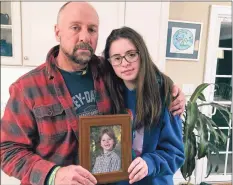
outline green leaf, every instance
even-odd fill
[[[217,146],[215,144],[215,142],[214,144],[211,140],[208,145],[209,150],[212,152],[216,153],[219,158],[219,150]]]
[[[212,144],[210,141],[208,148],[208,153],[207,157],[208,161],[209,162],[211,167],[208,172],[206,177],[204,178],[207,178],[210,174],[212,170],[213,166],[213,163],[217,165],[216,166],[214,170],[216,172],[217,172],[219,165],[219,164],[218,160],[215,160],[212,164],[212,162],[209,157],[210,157],[211,153],[211,152],[215,152],[216,153],[218,158],[220,159],[219,152],[218,148],[214,145],[216,144]]]
[[[197,123],[198,113],[198,108],[196,103],[194,103],[188,102],[187,108],[186,121],[186,126],[187,126],[185,134],[186,134],[186,136],[190,135],[193,131],[195,127],[196,121]]]
[[[230,126],[229,121],[230,120],[232,116],[231,117],[231,112],[227,109],[231,107],[230,106],[226,106],[215,103],[212,103],[212,106],[216,108],[217,108],[217,109],[228,125]],[[225,112],[227,115],[227,116],[224,114]]]
[[[215,146],[215,145],[210,142],[209,144],[209,148],[211,152],[212,151],[216,154],[218,159],[220,159],[219,150],[219,148]],[[216,173],[218,171],[219,167],[219,161],[221,160],[216,160],[213,162],[217,165],[216,166],[214,170]]]
[[[200,95],[204,89],[210,85],[209,83],[203,83],[199,85],[195,90],[190,99],[191,102],[196,102],[197,99]]]
[[[229,120],[230,120],[232,116],[231,117],[231,112],[227,109],[231,107],[229,106],[223,105],[213,102],[209,102],[211,103],[207,103],[199,104],[198,107],[205,106],[211,106],[217,109],[228,125],[230,126],[229,124]],[[227,115],[227,116],[223,113],[225,112]]]
[[[213,164],[212,166],[212,161],[211,163],[209,156],[210,158],[211,152],[208,148],[207,158],[209,163],[210,163],[210,167],[207,173],[207,176],[204,178],[207,178],[210,174],[212,170]]]
[[[207,174],[205,178],[207,178],[210,174],[212,170],[213,166],[211,162],[210,167]]]
[[[184,164],[181,169],[183,177],[186,179],[187,177],[191,176],[192,173],[195,168],[195,159],[197,148],[196,150],[197,145],[196,142],[196,138],[193,132],[197,118],[198,111],[197,104],[195,103],[188,102],[187,107],[186,105],[187,111],[186,112],[185,123],[183,127],[184,131],[184,135],[183,139],[184,139],[185,156],[185,160]]]
[[[200,114],[200,119],[205,125],[205,122],[208,126],[208,130],[211,136],[212,134],[215,139],[216,143],[217,143],[221,142],[219,140],[220,135],[219,134],[213,126],[211,121],[209,120],[207,116],[201,113]]]
[[[184,179],[191,176],[195,168],[195,164],[196,148],[196,138],[193,132],[192,132],[190,136],[186,137],[184,137],[184,141],[185,157],[185,161],[182,167],[181,168],[181,172]]]
[[[206,101],[205,97],[203,93],[200,93],[199,97],[198,95],[198,99],[200,99],[202,101]]]
[[[217,164],[214,171],[217,172],[219,168],[219,166]]]
[[[222,140],[223,144],[225,144],[227,140],[227,136],[223,133],[221,129],[219,129],[219,128],[215,122],[210,118],[206,116],[204,116],[205,119],[207,124],[209,125],[209,124],[213,126],[214,127],[216,127],[216,130],[219,132],[218,135],[214,135],[219,137],[215,139],[217,139],[217,141],[215,141],[219,143],[219,139]]]
[[[199,118],[197,122],[197,127],[198,135],[200,136],[199,140],[200,139],[198,146],[198,159],[199,159],[206,156],[207,155],[208,143],[208,130],[207,126],[205,122],[202,121],[204,120]]]

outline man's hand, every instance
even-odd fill
[[[169,109],[175,117],[175,115],[179,115],[181,116],[184,111],[185,107],[186,99],[185,101],[185,96],[184,94],[178,86],[174,85],[173,86],[172,91],[172,95],[175,99],[172,102]]]
[[[141,157],[137,157],[137,158],[133,160],[128,169],[128,173],[130,173],[129,178],[130,181],[129,182],[130,184],[134,184],[133,183],[138,181],[142,179],[146,176],[147,176],[148,172],[148,167],[146,163]]]
[[[97,184],[97,181],[93,175],[87,170],[80,166],[75,165],[71,165],[69,166],[60,168],[57,172],[55,178],[55,185],[93,185]]]

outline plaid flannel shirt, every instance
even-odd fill
[[[50,170],[56,165],[66,166],[73,164],[78,164],[78,118],[74,109],[73,102],[62,76],[54,63],[60,47],[56,46],[50,50],[47,56],[46,62],[35,69],[24,75],[11,85],[9,90],[10,96],[1,123],[1,167],[4,172],[9,175],[20,179],[23,185],[44,185],[46,177]],[[93,56],[89,64],[93,74],[94,86],[96,93],[96,99],[98,110],[100,114],[110,114],[111,109],[109,97],[99,73],[100,69],[100,60],[97,56]]]

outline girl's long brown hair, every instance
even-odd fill
[[[141,35],[134,30],[128,27],[122,27],[122,28],[113,30],[107,39],[104,51],[104,56],[105,60],[103,63],[102,70],[104,70],[104,79],[106,83],[107,88],[109,92],[112,103],[112,113],[117,114],[121,113],[124,109],[124,101],[123,97],[124,89],[124,85],[123,80],[118,77],[115,73],[111,65],[107,59],[109,58],[109,51],[112,43],[117,40],[122,38],[130,40],[135,46],[139,52],[140,58],[140,68],[139,73],[137,78],[136,93],[136,116],[134,120],[134,129],[139,129],[143,127],[148,127],[159,122],[160,116],[162,112],[163,105],[169,106],[171,102],[171,91],[173,83],[171,79],[160,71],[157,67],[153,62],[149,54],[148,50],[144,41]],[[162,80],[161,87],[159,84],[158,79]]]

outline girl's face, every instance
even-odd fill
[[[109,54],[110,58],[110,62],[117,76],[127,83],[135,83],[136,80],[139,72],[140,66],[140,59],[139,54],[136,48],[133,43],[129,40],[124,38],[120,38],[120,39],[113,41],[110,47]],[[120,62],[121,58],[123,58],[122,59],[121,64],[117,65],[113,65]],[[125,58],[124,58],[121,57],[125,56]]]
[[[104,152],[109,151],[111,151],[113,149],[114,141],[114,140],[105,133],[102,137],[101,140],[101,147],[103,148]]]

